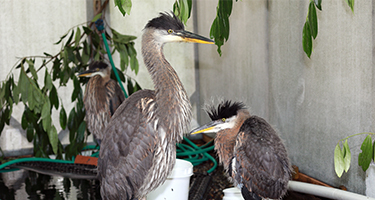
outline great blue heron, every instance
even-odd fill
[[[251,116],[243,103],[239,102],[224,101],[219,104],[217,108],[213,106],[206,110],[212,121],[207,124],[193,130],[191,134],[210,132],[216,132],[215,145],[215,149],[218,155],[220,161],[223,165],[229,178],[235,185],[241,189],[242,196],[247,200],[265,198],[278,199],[285,195],[287,189],[287,185],[291,175],[291,169],[290,164],[285,146],[273,128],[263,119],[257,116]]]
[[[176,151],[176,143],[182,139],[184,131],[188,128],[192,114],[189,99],[184,88],[175,71],[164,57],[162,50],[165,43],[170,42],[191,42],[213,44],[213,40],[185,31],[182,23],[174,14],[160,13],[160,16],[149,21],[145,27],[142,39],[142,53],[144,61],[154,83],[155,90],[142,90],[134,93],[119,107],[111,119],[105,131],[106,135],[103,139],[98,162],[99,179],[101,180],[101,194],[103,199],[138,199],[145,198],[147,194],[164,182],[174,166]]]
[[[84,102],[86,113],[86,121],[90,132],[93,133],[94,137],[100,146],[100,144],[103,138],[104,130],[114,112],[120,105],[124,101],[125,97],[123,92],[117,82],[110,78],[111,70],[110,66],[100,60],[95,62],[91,63],[88,70],[78,74],[79,77],[91,77],[87,83],[84,98]]]

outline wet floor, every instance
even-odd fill
[[[48,200],[61,200],[70,199],[85,200],[89,199],[93,200],[100,199],[100,184],[98,180],[73,179],[60,177],[61,176],[53,176],[41,174],[26,170],[17,170],[17,171],[2,173],[0,175],[0,200],[24,200],[28,199],[33,200],[37,200],[41,199]]]

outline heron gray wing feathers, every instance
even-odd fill
[[[137,192],[143,183],[145,174],[147,174],[153,163],[154,152],[157,134],[156,135],[152,124],[142,111],[142,99],[153,99],[155,96],[153,91],[149,90],[142,90],[131,95],[117,110],[110,121],[105,131],[111,137],[104,137],[101,145],[107,148],[101,149],[98,162],[99,178],[102,184],[101,193],[106,194],[104,198],[111,199],[128,199],[139,198]]]
[[[108,89],[107,94],[109,101],[109,105],[110,115],[112,116],[115,112],[116,110],[121,104],[125,99],[124,93],[123,92],[119,85],[118,85],[116,81],[112,80],[110,80],[109,82],[108,80],[107,87]]]
[[[290,168],[286,150],[281,140],[271,126],[263,119],[256,116],[252,116],[243,123],[236,140],[236,144],[234,150],[234,166],[232,163],[232,176],[237,182],[248,190],[266,198],[277,199],[285,195],[288,181],[290,177]]]

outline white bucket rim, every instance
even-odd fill
[[[188,178],[193,175],[193,166],[191,162],[184,160],[180,159],[176,159],[175,166],[172,171],[167,178],[169,179],[178,178]]]

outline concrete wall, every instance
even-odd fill
[[[356,1],[354,15],[344,1],[324,1],[322,5],[323,11],[318,11],[319,34],[313,44],[314,50],[310,60],[304,53],[302,47],[302,29],[306,18],[309,1],[292,0],[278,1],[251,0],[235,2],[230,20],[230,38],[223,48],[223,56],[219,57],[214,46],[205,49],[199,45],[201,102],[210,102],[212,97],[222,97],[237,100],[242,100],[249,106],[252,113],[265,118],[279,131],[280,135],[285,141],[292,163],[300,168],[300,171],[335,186],[344,185],[352,192],[365,193],[365,174],[357,163],[361,144],[365,136],[359,136],[349,140],[352,154],[352,163],[349,173],[345,173],[342,178],[337,178],[333,167],[333,152],[338,140],[350,135],[362,132],[371,132],[374,128],[374,112],[373,34],[374,36],[373,13],[374,7],[371,1]],[[208,30],[215,16],[216,1],[199,1],[198,15],[199,19],[199,30]],[[201,111],[202,123],[208,121],[206,114]]]

